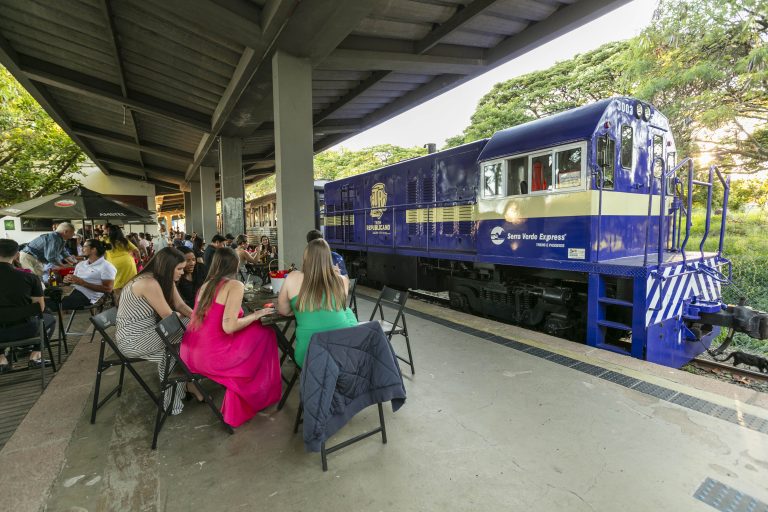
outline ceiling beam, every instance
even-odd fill
[[[521,32],[505,39],[487,52],[487,60],[489,65],[494,67],[518,57],[571,31],[604,15],[629,2],[631,0],[579,0],[578,2],[561,8],[540,22],[533,23]]]
[[[415,48],[416,53],[421,54],[436,46],[442,40],[471,20],[496,2],[496,0],[475,0],[467,5],[461,5],[453,16],[433,30],[425,37],[416,43]]]
[[[460,6],[451,18],[433,30],[422,39],[414,43],[387,40],[380,43],[412,46],[412,52],[416,55],[420,55],[433,48],[443,39],[489,7],[497,0],[476,0],[466,6]],[[371,88],[392,74],[392,70],[376,70],[365,80],[338,100],[314,117],[314,124],[319,123],[356,99]],[[350,42],[360,44],[362,38],[350,36]]]
[[[114,18],[109,0],[101,0],[101,6],[102,12],[105,18],[108,38],[111,43],[111,49],[119,77],[119,82],[124,99],[128,97],[128,93],[124,69],[121,56],[119,43],[114,24]],[[129,114],[131,128],[136,146],[140,146],[139,134],[136,123],[135,112],[130,109]],[[140,151],[138,151],[138,158],[143,168],[144,162]]]
[[[453,74],[468,75],[485,71],[485,60],[478,58],[472,58],[452,57],[381,51],[367,51],[347,49],[336,49],[322,62],[321,69],[367,71],[374,65],[381,70],[386,70],[407,73],[440,75],[441,74]]]
[[[193,32],[210,33],[249,48],[256,49],[260,48],[263,43],[261,21],[263,12],[246,0],[163,0],[162,5],[173,11],[179,22],[188,26],[192,24]]]
[[[175,170],[154,166],[150,166],[142,167],[134,161],[108,155],[96,154],[96,158],[100,161],[113,166],[123,167],[123,168],[140,172],[145,172],[165,177],[176,181],[173,182],[184,183],[184,178],[183,173]]]
[[[0,34],[0,61],[43,108],[51,117],[84,152],[105,174],[109,174],[109,170],[102,164],[97,161],[93,149],[80,137],[72,130],[71,125],[65,114],[45,88],[27,78],[19,65],[20,57],[7,40]]]
[[[129,98],[123,97],[119,86],[94,77],[63,68],[57,65],[27,56],[19,55],[22,63],[20,67],[26,77],[36,82],[65,90],[88,97],[127,107],[140,112],[160,117],[206,132],[210,129],[210,123],[208,118],[205,114],[162,100],[146,96],[139,100],[137,95]]]
[[[146,142],[139,144],[135,143],[132,138],[113,132],[91,128],[82,127],[81,125],[73,124],[73,132],[84,138],[135,150],[141,152],[188,163],[192,160],[193,154],[182,151],[168,146]]]
[[[215,142],[225,124],[229,119],[237,103],[257,73],[271,78],[271,73],[268,64],[276,48],[277,41],[293,10],[300,0],[272,0],[269,5],[265,7],[269,14],[268,24],[263,34],[264,38],[268,43],[263,51],[259,51],[246,47],[231,78],[214,111],[209,132],[204,134],[196,149],[193,161],[185,173],[185,178],[190,181],[197,169]]]
[[[543,20],[532,24],[521,32],[505,39],[495,47],[485,52],[484,66],[472,74],[448,74],[440,76],[403,96],[361,120],[361,130],[368,129],[405,111],[414,105],[424,102],[476,77],[480,74],[507,61],[511,60],[544,44],[629,2],[631,0],[581,0],[577,3],[565,6]],[[349,135],[337,134],[323,139],[315,143],[315,153],[327,149],[346,139]],[[355,98],[348,94],[347,103]],[[359,96],[365,90],[356,90]],[[335,105],[339,108],[344,105]]]

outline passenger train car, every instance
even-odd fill
[[[758,337],[768,337],[768,315],[740,306],[725,306],[721,300],[721,286],[730,270],[730,262],[721,255],[726,213],[720,227],[720,252],[703,253],[703,240],[693,253],[690,240],[692,187],[703,186],[709,190],[706,239],[710,231],[712,184],[721,179],[727,199],[728,183],[716,169],[710,169],[708,182],[694,179],[692,162],[687,159],[677,165],[675,143],[666,117],[650,105],[632,98],[616,97],[504,130],[486,139],[328,183],[325,187],[325,236],[332,248],[343,254],[352,272],[369,281],[407,288],[449,292],[453,307],[505,320],[605,349],[677,368],[707,348],[724,324]],[[750,321],[741,326],[734,315]]]

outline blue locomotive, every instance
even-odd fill
[[[768,337],[768,315],[743,306],[726,306],[721,299],[721,285],[729,279],[731,263],[721,255],[726,218],[729,183],[713,166],[706,181],[695,179],[691,160],[676,161],[677,152],[667,118],[651,105],[632,98],[615,97],[494,133],[493,137],[328,183],[325,187],[325,236],[332,248],[343,254],[352,272],[367,280],[399,287],[449,292],[452,307],[498,318],[594,346],[677,368],[707,348],[723,326],[764,339]],[[707,188],[708,201],[704,236],[692,254],[690,236],[693,187]],[[724,192],[719,251],[704,252],[703,247],[711,229],[713,180],[721,181]]]

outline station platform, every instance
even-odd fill
[[[127,390],[100,410],[95,426],[89,423],[90,402],[99,343],[81,343],[0,453],[0,488],[5,489],[0,510],[100,511],[105,510],[166,510],[401,511],[562,510],[573,511],[724,510],[767,510],[768,497],[768,394],[622,356],[411,299],[406,312],[417,375],[413,376],[403,364],[408,400],[396,414],[386,405],[387,445],[377,435],[328,456],[329,472],[321,471],[319,454],[304,452],[301,436],[292,433],[299,395],[294,390],[282,412],[270,407],[229,436],[205,406],[188,404],[180,416],[170,417],[160,436],[158,450],[150,450],[154,407],[132,378],[126,377]],[[376,407],[361,412],[335,436],[340,440],[378,426]],[[359,318],[368,319],[376,292],[358,287]],[[137,366],[148,379],[157,374],[151,363]],[[393,338],[396,351],[405,351],[402,338]],[[105,387],[116,380],[116,370],[105,377]]]

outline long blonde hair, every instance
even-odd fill
[[[303,256],[302,270],[304,277],[297,298],[296,305],[297,311],[312,311],[321,309],[339,311],[346,309],[346,298],[347,292],[344,288],[343,281],[333,268],[330,248],[325,240],[317,239],[308,243]]]

